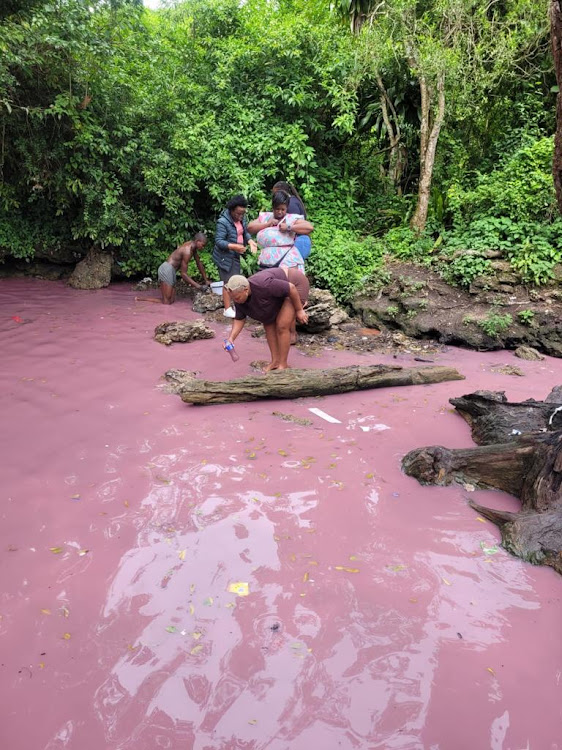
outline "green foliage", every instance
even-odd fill
[[[433,249],[435,242],[433,238],[425,234],[417,234],[407,227],[403,226],[388,230],[383,239],[383,244],[386,252],[398,259],[417,262],[427,260]]]
[[[517,316],[520,322],[524,325],[528,325],[528,326],[532,325],[535,314],[533,310],[526,309],[518,312]]]
[[[496,312],[490,312],[486,318],[478,321],[479,326],[490,338],[495,338],[510,327],[514,321],[510,314],[500,315]]]
[[[484,276],[488,275],[492,272],[491,261],[477,254],[467,253],[454,258],[445,265],[440,267],[441,274],[447,282],[456,285],[467,288],[477,276]]]

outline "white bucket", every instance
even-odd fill
[[[223,287],[224,283],[223,281],[219,281],[217,282],[212,282],[210,285],[212,292],[217,295],[222,296]]]

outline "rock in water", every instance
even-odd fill
[[[194,312],[201,313],[213,312],[223,307],[223,303],[222,296],[206,292],[196,292],[194,296],[192,308]]]
[[[110,284],[111,278],[111,271],[113,260],[111,254],[102,251],[92,247],[88,252],[84,259],[78,262],[68,281],[69,285],[77,289],[92,290],[106,287]]]
[[[159,325],[155,328],[154,339],[160,343],[170,345],[175,342],[188,342],[196,340],[213,338],[215,334],[213,330],[206,326],[203,320],[198,320],[191,322],[166,322]]]
[[[535,360],[539,361],[545,359],[544,355],[543,355],[533,347],[523,345],[517,348],[514,352],[515,356],[522,359],[534,361]]]

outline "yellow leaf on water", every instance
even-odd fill
[[[202,634],[202,633],[198,631],[194,631],[193,633],[192,631],[192,636],[195,640],[199,640],[201,638]]]
[[[314,560],[310,560],[309,563],[309,565],[318,566],[318,562]]]
[[[256,453],[255,452],[251,452],[248,454],[248,458],[251,459],[255,459],[256,455]]]
[[[252,725],[256,725],[257,724],[257,720],[256,719],[252,719],[247,722]]]
[[[402,571],[407,569],[407,566],[406,566],[402,564],[397,564],[399,565],[387,566],[390,571],[397,572]]]
[[[358,559],[356,555],[351,555],[350,554],[349,559],[352,561],[356,560],[357,559]]]
[[[80,498],[80,494],[76,494],[71,496],[71,499],[78,499]]]
[[[39,668],[42,669],[45,667],[45,663],[44,662],[40,662],[39,664]]]
[[[303,576],[303,582],[307,582],[309,579],[309,573],[307,572],[305,572]]]
[[[231,609],[235,607],[236,606],[234,602],[230,602],[225,605],[226,608],[231,608]]]
[[[495,675],[495,672],[493,668],[489,667],[487,669],[488,673],[489,672],[493,675]]]
[[[417,603],[418,599],[413,597],[409,599],[409,602],[412,603]]]
[[[159,475],[157,475],[156,478],[158,481],[164,484],[168,484],[167,485],[171,484],[171,480]]]
[[[475,518],[477,519],[476,520],[482,523],[486,523],[486,520],[483,518],[479,516]]]
[[[290,556],[290,560],[293,562],[297,561],[296,560],[296,556],[295,554],[291,554]]]
[[[129,507],[129,501],[127,500],[124,501],[124,506],[127,507]]]
[[[191,649],[190,653],[191,655],[195,655],[201,652],[203,648],[203,646],[202,644],[198,644],[192,649]]]
[[[201,462],[202,465],[206,465],[208,463],[206,459],[202,459]]]
[[[372,473],[367,473],[366,476],[367,479],[370,479],[374,477],[374,474]]]
[[[190,604],[189,609],[189,613],[190,615],[194,615],[195,610],[193,604]]]
[[[283,456],[287,456],[288,455],[286,451],[281,449],[278,450],[279,455]]]
[[[70,640],[71,638],[71,634],[69,633],[64,633],[63,638],[66,640]]]
[[[68,618],[70,613],[69,609],[65,606],[63,605],[61,608],[62,615],[66,618]]]
[[[51,610],[46,608],[40,610],[42,614],[49,615],[51,614]]]
[[[51,547],[50,550],[53,554],[60,554],[63,550],[63,548],[61,547]]]
[[[193,582],[190,586],[190,592],[193,593],[194,593],[195,589],[195,585]]]
[[[449,586],[451,586],[452,585],[450,581],[449,582],[446,578],[442,578],[443,583],[444,583]]]
[[[178,552],[178,556],[180,560],[184,561],[186,556],[186,549],[185,549]]]
[[[87,549],[81,549],[78,554],[80,555],[78,556],[85,556],[90,551]]]
[[[229,593],[233,593],[239,596],[248,596],[250,592],[249,591],[249,584],[246,582],[232,582],[228,587]]]
[[[342,566],[335,566],[335,570],[348,572],[351,573],[359,573],[359,569]]]

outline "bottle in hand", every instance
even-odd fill
[[[235,362],[239,360],[239,356],[236,351],[233,343],[228,340],[224,340],[224,348],[230,355],[231,359]]]

